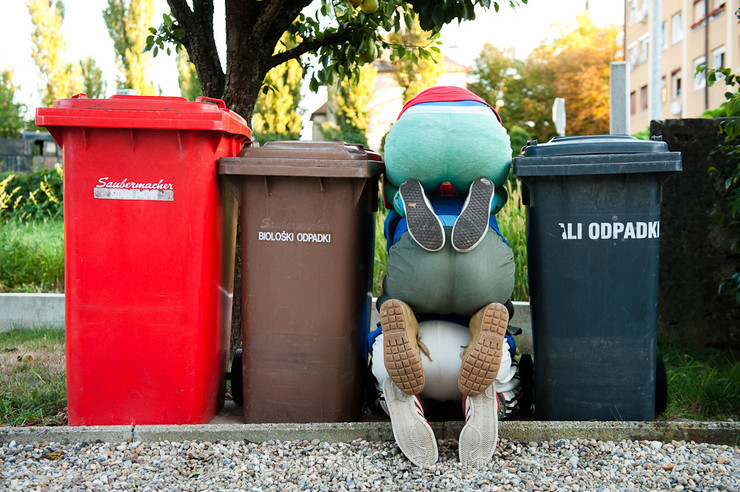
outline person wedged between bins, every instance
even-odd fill
[[[449,352],[453,351],[457,362],[447,363],[443,371],[455,371],[458,398],[463,395],[466,423],[460,438],[460,458],[463,463],[479,466],[490,461],[497,441],[497,416],[500,409],[493,382],[501,368],[502,354],[509,345],[504,342],[509,314],[501,301],[507,302],[513,287],[513,254],[500,233],[493,216],[487,213],[486,227],[496,231],[481,238],[478,248],[465,254],[456,251],[448,244],[433,254],[419,247],[405,226],[409,219],[391,210],[386,220],[385,231],[388,242],[388,263],[383,292],[378,300],[382,332],[383,358],[387,382],[378,366],[374,343],[373,371],[383,391],[397,443],[406,456],[413,462],[421,465],[433,463],[437,458],[436,441],[424,415],[419,397],[426,385],[424,363],[433,363],[436,357],[450,361]],[[447,345],[431,353],[424,342],[415,313],[469,318],[467,338],[456,345]],[[449,236],[464,206],[464,199],[454,196],[432,197],[429,206],[442,224],[444,234]],[[504,374],[508,384],[517,370],[511,371],[511,356],[506,351],[508,357]],[[448,323],[444,330],[461,332],[459,325]],[[460,355],[460,347],[467,347]]]

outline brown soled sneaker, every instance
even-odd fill
[[[417,395],[423,390],[425,382],[424,373],[418,345],[418,324],[411,308],[405,303],[397,299],[389,299],[381,305],[379,314],[384,338],[384,360],[386,369],[391,379],[401,391],[409,395]]]
[[[458,380],[458,386],[462,394],[471,397],[479,395],[494,382],[498,372],[502,356],[503,345],[508,323],[508,312],[504,305],[497,303],[490,303],[480,310],[471,319],[469,325],[471,341],[462,354],[463,361]]]

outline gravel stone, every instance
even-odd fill
[[[481,470],[464,467],[458,462],[456,441],[439,441],[439,462],[426,468],[418,468],[408,461],[393,442],[371,442],[356,440],[350,443],[326,443],[315,439],[311,441],[272,441],[253,443],[225,441],[209,442],[194,441],[146,443],[141,442],[19,445],[13,442],[0,445],[0,489],[14,491],[47,490],[71,491],[84,490],[190,491],[195,490],[229,491],[233,490],[266,491],[477,490],[485,491],[532,490],[612,491],[665,490],[721,490],[738,491],[740,487],[740,447],[688,442],[625,441],[616,443],[591,440],[561,440],[538,443],[501,440],[492,461]]]

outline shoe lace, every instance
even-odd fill
[[[419,348],[422,353],[427,356],[427,358],[431,361],[433,360],[430,355],[430,352],[427,346],[421,341],[422,337],[421,333],[417,331],[417,337],[416,341]]]

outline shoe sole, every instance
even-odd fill
[[[481,468],[491,461],[498,441],[498,423],[497,398],[494,385],[490,385],[483,393],[473,397],[469,397],[468,401],[471,406],[471,415],[462,430],[459,439],[459,458],[461,463],[467,466]]]
[[[415,410],[415,397],[403,392],[388,378],[383,384],[383,390],[392,425],[393,433],[397,444],[405,456],[414,464],[418,466],[428,466],[438,461],[438,451],[436,439],[433,430],[426,420],[421,417]]]
[[[508,312],[502,304],[494,303],[487,306],[483,312],[477,334],[463,360],[458,381],[458,386],[461,392],[470,397],[480,394],[493,383],[500,367],[504,340],[508,323]]]
[[[482,241],[486,234],[489,226],[489,216],[495,188],[492,182],[485,178],[479,178],[472,183],[463,208],[453,227],[451,238],[453,248],[459,252],[467,252],[473,249]]]
[[[414,241],[424,249],[431,252],[439,251],[444,247],[445,239],[444,229],[441,222],[433,210],[425,194],[422,185],[417,181],[405,181],[401,186],[399,190],[405,211],[406,215],[408,231]]]
[[[425,380],[422,361],[415,342],[411,337],[407,329],[408,323],[405,310],[399,300],[391,299],[382,304],[379,315],[384,339],[384,361],[386,369],[392,381],[405,393],[409,395],[419,394],[424,388]]]

